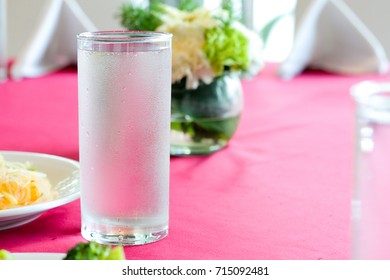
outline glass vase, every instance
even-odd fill
[[[213,153],[225,147],[234,134],[238,126],[243,106],[243,98],[241,80],[237,75],[231,74],[225,74],[216,78],[209,84],[202,83],[195,89],[186,89],[184,83],[177,84],[173,84],[172,88],[171,127],[171,137],[170,152],[173,156],[196,155],[203,155]]]

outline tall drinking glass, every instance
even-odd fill
[[[80,174],[81,193],[82,235],[87,240],[107,244],[138,245],[160,240],[168,235],[169,191],[171,75],[171,34],[145,31],[102,31],[78,34],[78,76],[79,110]]]
[[[355,85],[352,89],[352,94],[356,104],[356,140],[355,163],[355,180],[354,193],[352,201],[352,259],[390,259],[390,83],[365,81]]]

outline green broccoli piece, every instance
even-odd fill
[[[2,249],[1,251],[0,249],[0,260],[13,260],[15,259],[13,255],[13,254],[6,250]]]
[[[124,251],[122,246],[117,246],[113,248],[112,248],[106,260],[124,260],[126,259]]]
[[[85,243],[79,243],[75,245],[75,246],[68,250],[67,254],[63,260],[125,260],[125,256],[124,251],[122,246],[111,247],[111,246],[104,245],[94,242],[89,242]]]

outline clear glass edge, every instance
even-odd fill
[[[109,30],[107,31],[100,31],[84,32],[77,34],[77,40],[89,41],[93,42],[106,43],[134,43],[157,42],[163,42],[172,39],[172,34],[167,32],[147,31],[125,30]]]
[[[383,82],[367,80],[368,81],[363,81],[356,84],[352,85],[350,89],[350,93],[356,104],[363,106],[375,107],[382,108],[390,109],[390,82]],[[380,95],[387,92],[389,93],[389,96]]]

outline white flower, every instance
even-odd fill
[[[164,23],[158,27],[157,31],[169,32],[173,34],[172,45],[172,83],[177,82],[186,76],[186,88],[197,88],[200,79],[206,83],[210,83],[215,75],[209,62],[205,54],[202,50],[205,41],[204,34],[204,30],[217,26],[218,22],[213,18],[210,11],[201,7],[191,12],[187,12],[178,10],[169,6],[164,6],[165,12],[162,17]]]
[[[253,31],[249,29],[239,22],[235,21],[231,26],[241,32],[244,36],[248,38],[249,42],[248,52],[248,56],[250,59],[250,63],[248,68],[245,73],[250,76],[256,75],[264,66],[263,49],[264,45],[262,39]]]
[[[227,17],[226,11],[222,10],[216,10],[212,11],[202,7],[198,8],[191,12],[183,11],[168,5],[162,5],[163,11],[160,17],[163,23],[156,29],[158,31],[171,33],[173,35],[172,42],[172,83],[178,82],[185,78],[187,89],[194,89],[198,87],[200,80],[208,85],[218,74],[214,70],[204,51],[205,39],[205,31],[213,28],[222,26],[221,18]],[[258,35],[238,22],[233,22],[231,26],[243,35],[248,38],[249,43],[248,50],[248,55],[250,62],[248,69],[245,69],[245,74],[251,76],[257,74],[263,66],[263,61],[262,50],[263,46],[262,41]]]

